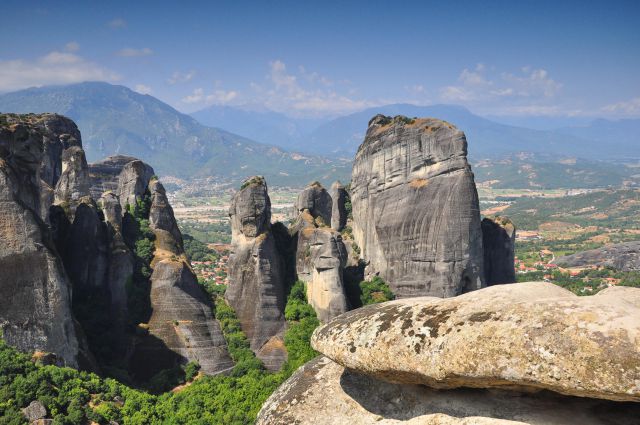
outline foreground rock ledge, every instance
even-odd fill
[[[425,384],[433,388],[473,387],[478,388],[502,387],[551,390],[562,394],[622,401],[640,401],[640,307],[638,301],[639,288],[609,288],[592,297],[579,297],[550,283],[531,282],[490,287],[450,299],[417,298],[388,302],[348,312],[316,330],[312,338],[312,347],[346,368],[397,383]]]
[[[448,390],[437,390],[418,385],[400,385],[377,380],[371,377],[348,371],[325,357],[320,357],[303,366],[266,401],[258,415],[257,425],[291,424],[309,424],[320,425],[349,424],[353,425],[376,424],[465,425],[511,425],[520,424],[543,425],[635,425],[640,414],[640,404],[607,401],[564,396],[549,392],[529,394],[501,390],[473,389],[467,388]]]

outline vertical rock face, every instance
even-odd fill
[[[366,136],[356,155],[352,176],[351,193],[354,222],[354,237],[362,252],[371,272],[380,274],[399,298],[425,295],[449,297],[484,287],[482,243],[478,197],[472,172],[466,158],[467,145],[464,133],[446,122],[435,119],[409,119],[405,117],[392,118],[378,115],[370,121]]]
[[[305,209],[309,211],[314,218],[321,217],[325,225],[331,226],[332,214],[332,201],[331,197],[324,187],[319,182],[314,182],[302,191],[299,195],[295,203],[294,208],[296,216]]]
[[[124,212],[127,205],[134,206],[142,199],[147,189],[151,178],[154,174],[153,168],[147,164],[139,160],[135,160],[127,163],[123,166],[118,178],[118,182],[117,195]]]
[[[183,249],[182,236],[178,228],[172,209],[167,200],[164,186],[156,179],[151,179],[148,189],[151,194],[151,203],[149,217],[150,226],[155,235],[155,250],[152,265],[150,300],[152,312],[149,322],[149,337],[145,338],[136,350],[135,359],[139,375],[147,378],[164,368],[172,367],[177,362],[195,361],[199,363],[203,372],[209,374],[220,373],[232,367],[233,363],[227,352],[226,345],[220,326],[213,316],[211,303],[190,267]],[[144,364],[146,358],[157,359],[153,364]]]
[[[349,199],[349,195],[343,185],[338,181],[333,183],[331,188],[332,208],[331,223],[331,227],[339,232],[343,230],[347,222],[347,212],[345,206],[346,201]]]
[[[88,165],[90,188],[91,197],[94,199],[99,199],[103,193],[110,191],[117,194],[119,176],[124,166],[128,163],[137,160],[136,158],[122,155],[114,155],[97,162]]]
[[[515,267],[515,248],[516,230],[514,224],[507,217],[496,217],[494,218],[484,218],[481,224],[483,240],[484,262],[484,268],[485,278],[487,285],[510,283],[516,282]]]
[[[89,180],[88,167],[83,149],[78,146],[72,146],[63,151],[62,157],[62,172],[54,190],[54,201],[56,204],[63,205],[68,208],[72,216],[75,212],[76,208],[81,201],[81,199],[89,196]]]
[[[229,304],[233,307],[250,342],[251,348],[264,363],[266,367],[272,370],[278,369],[286,359],[286,352],[282,338],[285,327],[284,311],[285,303],[285,281],[282,260],[277,248],[275,239],[271,229],[271,206],[266,184],[262,177],[252,177],[245,182],[232,200],[229,213],[232,231],[232,250],[229,260],[229,284],[225,296]]]
[[[0,126],[0,240],[0,326],[4,339],[10,344],[24,350],[37,350],[54,353],[69,366],[77,366],[78,344],[71,309],[71,287],[61,261],[57,255],[46,224],[41,218],[42,211],[48,211],[49,205],[41,205],[41,168],[45,155],[43,140],[58,140],[58,136],[48,128],[60,120],[59,127],[72,127],[67,119],[55,115],[31,116],[1,115],[4,124]],[[49,167],[48,172],[56,167]]]
[[[317,226],[315,217],[307,210],[303,210],[293,225],[294,237],[297,237],[296,268],[298,279],[305,281],[307,285],[307,294],[308,302],[313,306],[320,321],[324,323],[345,312],[349,309],[344,287],[343,274],[347,259],[347,252],[340,233],[326,226]]]

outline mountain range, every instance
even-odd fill
[[[589,122],[583,120],[551,130],[534,129],[501,123],[474,114],[464,107],[452,105],[419,106],[408,104],[385,105],[330,119],[297,118],[264,109],[223,106],[211,106],[187,116],[154,97],[137,93],[123,86],[93,82],[71,85],[33,88],[0,95],[0,111],[23,113],[55,112],[72,118],[80,127],[88,160],[93,161],[118,153],[135,156],[153,164],[160,175],[188,178],[212,176],[222,181],[237,182],[250,175],[263,174],[272,185],[301,186],[315,179],[327,184],[337,179],[349,181],[351,172],[351,161],[364,136],[368,121],[378,113],[416,117],[436,117],[450,122],[467,133],[470,162],[485,164],[485,169],[479,170],[478,177],[529,187],[588,187],[622,183],[630,173],[629,169],[601,161],[639,159],[640,153],[637,144],[640,131],[640,120],[607,121],[602,119]],[[533,153],[531,157],[506,162],[501,160],[522,152]],[[539,172],[526,174],[527,162],[536,162]],[[487,164],[492,164],[490,172],[485,174]],[[544,162],[554,166],[539,167]]]
[[[260,143],[224,130],[204,126],[188,115],[183,114],[152,96],[139,94],[123,86],[97,82],[89,82],[71,85],[36,88],[0,95],[0,111],[19,113],[55,112],[73,119],[81,131],[87,160],[92,162],[114,154],[124,154],[134,156],[153,164],[159,174],[186,178],[209,176],[214,176],[222,180],[237,182],[256,174],[264,175],[272,185],[300,185],[315,180],[320,180],[329,184],[336,179],[349,179],[351,165],[349,161],[289,152],[277,146]]]

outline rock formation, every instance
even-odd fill
[[[319,182],[314,182],[304,189],[299,195],[294,205],[294,216],[296,216],[304,210],[308,210],[314,218],[320,217],[324,225],[330,226],[332,218],[332,201],[331,197],[324,187]]]
[[[49,205],[42,205],[42,186],[56,183],[57,167],[47,163],[49,152],[45,152],[45,141],[59,140],[59,136],[51,131],[51,127],[76,128],[69,120],[54,114],[21,116],[11,115],[0,115],[0,195],[0,233],[2,242],[0,246],[0,329],[6,342],[23,350],[36,350],[55,353],[68,366],[77,366],[78,344],[71,309],[71,286],[61,260],[58,256],[46,224],[42,217],[44,210],[48,213]],[[43,183],[41,176],[41,167],[46,170],[48,181]]]
[[[466,159],[467,145],[464,133],[448,123],[437,119],[409,119],[405,117],[393,118],[377,115],[370,121],[366,136],[356,155],[352,176],[351,191],[354,224],[353,229],[355,241],[361,249],[363,258],[369,263],[368,274],[377,273],[387,282],[398,297],[429,296],[449,297],[484,287],[483,270],[482,239],[478,199],[472,171]]]
[[[485,281],[487,285],[511,283],[516,282],[515,267],[515,248],[516,230],[514,224],[507,217],[495,217],[493,218],[485,217],[481,223],[483,242],[484,268]]]
[[[219,324],[213,317],[211,304],[190,267],[182,246],[183,242],[172,209],[167,200],[164,188],[157,179],[152,179],[148,188],[152,200],[149,216],[150,226],[155,235],[155,251],[152,263],[151,288],[150,297],[152,312],[148,325],[150,337],[141,343],[136,354],[138,358],[156,358],[157,362],[149,372],[173,366],[177,356],[179,362],[194,361],[199,363],[203,372],[209,374],[216,374],[229,369],[234,365],[226,350],[226,344]],[[128,172],[126,165],[122,173]],[[144,193],[145,189],[138,192]]]
[[[352,311],[317,329],[312,338],[312,346],[328,357],[320,357],[304,365],[266,401],[259,414],[257,423],[261,425],[286,423],[309,424],[352,423],[356,424],[399,423],[442,425],[507,424],[565,425],[576,424],[635,424],[640,414],[640,345],[640,288],[609,288],[592,297],[578,297],[550,283],[536,282],[493,287],[448,299],[425,297],[393,301]]]
[[[284,313],[286,284],[282,262],[271,227],[271,206],[266,184],[263,178],[255,176],[244,182],[241,189],[236,193],[232,200],[229,212],[232,232],[232,250],[229,260],[229,283],[225,297],[229,304],[233,307],[250,342],[251,348],[270,370],[277,370],[286,359],[286,350],[282,339],[285,327]]]
[[[535,389],[545,389],[567,395],[622,401],[640,401],[640,309],[637,303],[626,301],[623,295],[605,290],[592,297],[580,297],[551,283],[531,282],[489,287],[481,291],[443,300],[425,297],[394,301],[366,307],[351,312],[316,330],[312,339],[312,346],[346,368],[368,374],[391,382],[422,384],[435,388],[452,388],[467,387],[484,388],[512,386]],[[635,288],[623,288],[632,294],[640,290]]]
[[[324,221],[318,221],[318,216],[314,217],[310,211],[304,208],[292,228],[293,236],[296,240],[296,270],[298,279],[306,282],[308,302],[313,306],[320,321],[326,322],[347,311],[349,306],[345,292],[343,277],[344,268],[347,261],[347,252],[340,233],[324,225]]]
[[[640,271],[640,241],[633,241],[614,244],[562,257],[556,258],[555,263],[568,267],[583,267],[587,266],[604,267],[610,267],[619,271]]]
[[[205,373],[217,373],[233,367],[218,323],[213,317],[211,304],[190,268],[183,250],[183,240],[164,189],[157,179],[152,179],[153,168],[134,158],[117,156],[88,167],[77,127],[69,119],[49,114],[37,115],[0,115],[0,234],[4,243],[0,248],[0,325],[5,341],[19,348],[53,353],[67,365],[96,368],[95,361],[84,338],[86,329],[89,348],[100,346],[100,361],[115,362],[120,367],[129,363],[145,366],[132,374],[145,379],[165,367],[173,367],[178,362],[197,361]],[[142,231],[140,225],[147,219],[156,241],[150,283],[141,270],[142,259],[133,254]],[[136,303],[150,304],[151,316],[137,331],[148,330],[148,336],[135,336],[129,309],[132,300]],[[130,285],[143,285],[136,289],[140,299],[129,299]],[[131,206],[133,215],[127,213],[126,206]]]
[[[349,194],[343,185],[338,180],[332,184],[330,195],[332,199],[332,206],[331,227],[339,232],[343,230],[347,222],[347,212],[345,205],[349,198]]]

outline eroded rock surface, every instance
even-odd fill
[[[284,313],[286,284],[282,262],[271,227],[271,206],[266,184],[262,177],[252,177],[245,182],[232,200],[229,212],[232,231],[232,250],[229,260],[229,283],[225,296],[229,304],[233,307],[253,350],[269,369],[274,370],[278,369],[286,359],[286,350],[282,341],[285,325]]]
[[[450,297],[483,287],[483,261],[479,206],[473,174],[467,160],[467,143],[464,133],[448,123],[437,119],[409,119],[405,117],[392,118],[378,115],[370,121],[366,136],[356,155],[352,176],[351,191],[354,224],[353,231],[355,240],[361,249],[363,258],[369,262],[369,274],[377,273],[387,282],[397,297],[431,296]]]
[[[486,217],[481,222],[483,241],[484,269],[486,285],[511,283],[516,282],[515,265],[515,249],[516,229],[514,224],[507,217]]]
[[[0,327],[4,341],[25,351],[37,350],[54,353],[68,366],[77,366],[78,344],[71,309],[71,286],[55,247],[44,219],[48,215],[49,205],[42,203],[41,193],[43,182],[41,175],[45,153],[44,141],[58,141],[66,136],[57,133],[51,128],[78,129],[65,118],[56,115],[47,114],[23,116],[0,115],[4,123],[0,126],[0,236]],[[48,177],[54,183],[57,167],[45,165]]]
[[[316,218],[305,208],[292,227],[293,238],[297,238],[296,263],[296,270],[298,278],[306,283],[308,302],[313,306],[320,321],[325,323],[348,310],[349,306],[345,292],[343,274],[348,255],[340,233],[324,225],[318,226]]]
[[[320,217],[324,225],[331,226],[332,216],[332,200],[330,195],[324,187],[319,182],[314,182],[307,187],[299,194],[294,206],[295,213],[296,215],[307,209],[314,218]]]
[[[341,182],[337,181],[332,184],[330,194],[332,200],[332,204],[331,227],[337,231],[342,231],[346,225],[347,221],[347,211],[345,205],[349,199],[349,195],[346,189]]]
[[[319,357],[303,366],[290,378],[266,401],[258,415],[257,425],[304,424],[325,425],[342,424],[364,425],[369,424],[463,425],[614,425],[634,425],[640,414],[640,403],[624,403],[564,396],[548,392],[535,394],[498,390],[464,388],[449,390],[438,390],[419,385],[403,385],[390,383],[368,376],[349,371],[325,357]]]
[[[550,283],[532,282],[506,285],[497,285],[450,299],[416,298],[393,301],[352,311],[317,329],[312,338],[312,346],[344,367],[396,383],[423,384],[433,388],[456,388],[460,387],[544,389],[567,395],[622,401],[640,401],[640,309],[635,301],[629,301],[610,292],[591,297],[579,297]],[[635,294],[640,289],[628,288]],[[636,301],[638,295],[628,297]]]
[[[154,173],[153,167],[139,160],[135,160],[126,163],[122,168],[118,178],[118,183],[117,194],[124,212],[127,206],[135,207],[138,201],[142,200],[148,188],[149,183]]]
[[[94,163],[88,164],[91,197],[98,200],[104,192],[109,192],[117,193],[119,176],[124,166],[128,163],[137,160],[137,158],[123,155],[114,155]]]

